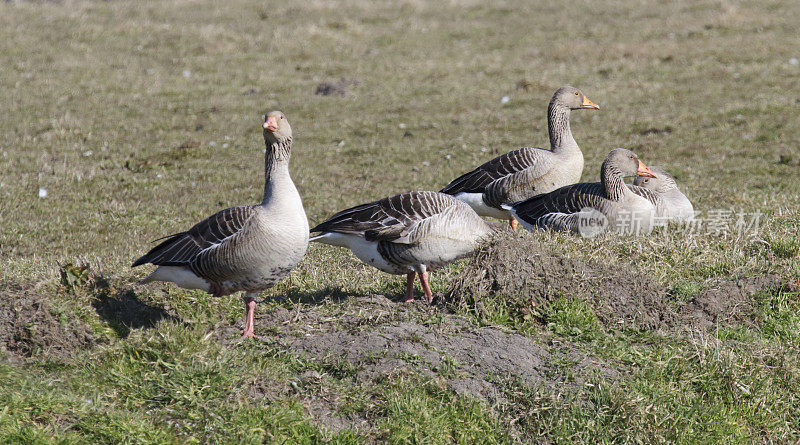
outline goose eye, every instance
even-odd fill
[[[577,92],[573,93],[577,96],[579,95],[579,92]]]
[[[280,118],[283,119],[284,119],[284,117],[282,114]]]

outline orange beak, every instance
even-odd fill
[[[580,108],[587,109],[599,109],[600,107],[585,96],[584,95],[583,102]]]
[[[273,116],[269,116],[262,126],[266,130],[270,132],[274,132],[278,130],[277,122],[277,118]]]
[[[655,178],[657,176],[640,160],[637,162],[639,163],[637,173],[635,173],[639,176]]]

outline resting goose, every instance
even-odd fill
[[[657,176],[654,178],[637,176],[634,181],[634,192],[648,198],[654,204],[656,211],[656,217],[668,220],[681,221],[691,221],[694,217],[693,205],[688,199],[679,189],[675,180],[669,173],[658,167],[650,167],[651,171]],[[651,198],[652,194],[647,195],[640,192],[641,188],[654,192],[659,199],[655,199]]]
[[[617,147],[608,154],[601,167],[601,183],[582,183],[565,186],[546,194],[537,196],[505,207],[528,229],[547,228],[591,235],[608,228],[617,233],[649,233],[652,229],[655,209],[651,201],[633,192],[624,182],[623,177],[636,175],[650,177],[656,177],[631,151]]]
[[[433,299],[428,280],[428,272],[470,254],[482,240],[494,231],[468,205],[446,194],[430,191],[411,191],[341,211],[310,230],[319,234],[310,238],[310,241],[348,248],[363,262],[387,273],[407,276],[406,301],[412,301],[415,273],[419,275],[425,298],[429,304]]]
[[[172,282],[183,288],[204,290],[215,296],[223,296],[239,291],[245,291],[243,299],[246,307],[246,319],[242,337],[254,336],[254,320],[255,298],[259,292],[271,287],[290,272],[304,256],[308,243],[308,224],[300,196],[289,174],[289,161],[292,143],[292,129],[281,111],[273,111],[264,116],[263,133],[266,144],[264,197],[261,204],[232,207],[221,211],[200,222],[190,229],[170,236],[133,263],[132,267],[148,263],[159,266],[142,283],[157,281]]]
[[[552,191],[560,187],[578,182],[581,178],[584,161],[582,152],[573,137],[570,127],[570,110],[583,109],[600,109],[578,89],[568,86],[557,89],[548,106],[548,128],[551,148],[549,150],[535,147],[527,147],[512,151],[497,157],[452,181],[440,191],[468,203],[479,215],[504,219],[508,218],[512,228],[516,229],[517,223],[502,206],[530,198],[534,196]]]

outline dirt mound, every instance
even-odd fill
[[[684,302],[676,301],[667,288],[629,264],[623,262],[612,264],[584,260],[580,255],[556,252],[540,241],[528,235],[520,234],[496,239],[479,250],[459,278],[455,280],[446,298],[448,303],[462,309],[486,313],[500,300],[512,309],[520,319],[527,316],[533,307],[541,307],[563,296],[581,299],[589,304],[602,322],[608,326],[630,325],[655,330],[707,329],[719,323],[752,322],[755,309],[753,298],[759,292],[788,288],[778,276],[768,275],[721,282]]]
[[[779,275],[764,275],[735,280],[723,281],[716,286],[695,296],[680,309],[681,318],[689,325],[704,329],[708,329],[717,324],[738,322],[748,324],[756,324],[754,297],[763,292],[790,291],[790,287]]]
[[[529,308],[542,306],[561,297],[574,297],[586,301],[594,310],[600,320],[608,325],[631,324],[652,329],[659,329],[675,325],[677,318],[666,302],[667,290],[653,279],[623,264],[604,264],[585,261],[578,257],[554,252],[532,236],[514,235],[494,240],[476,253],[471,263],[453,284],[446,298],[449,303],[481,313],[491,310],[488,306],[501,298],[511,307],[521,312],[516,315],[523,317]]]
[[[350,79],[342,77],[339,81],[324,81],[319,84],[318,85],[315,91],[315,95],[330,96],[334,95],[343,96],[348,95],[350,88],[359,84],[358,79]]]
[[[321,305],[303,305],[291,310],[283,308],[259,313],[256,326],[269,327],[270,333],[264,340],[277,350],[291,352],[321,365],[320,371],[312,370],[297,376],[296,381],[304,390],[300,393],[307,410],[320,422],[334,430],[346,427],[370,428],[368,420],[357,415],[340,415],[338,408],[347,398],[336,392],[334,385],[306,385],[324,379],[324,374],[351,380],[354,384],[370,386],[401,375],[420,374],[443,382],[456,392],[493,403],[505,400],[504,387],[520,384],[561,394],[582,388],[586,382],[598,375],[610,380],[619,378],[616,369],[580,346],[565,342],[545,343],[536,337],[523,335],[492,327],[480,327],[461,316],[419,301],[414,303],[396,303],[381,295],[352,296],[335,304],[335,309]],[[259,382],[263,387],[254,388],[253,394],[264,397],[283,393],[287,388],[265,382]],[[238,330],[235,325],[219,333],[221,341],[236,341]]]
[[[97,341],[88,328],[78,321],[69,317],[56,317],[43,297],[29,292],[4,290],[0,298],[0,356],[16,359],[44,356],[57,359],[69,357],[74,351],[88,347]]]

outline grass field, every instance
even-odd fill
[[[624,1],[390,2],[336,2],[3,2],[0,7],[0,269],[0,443],[51,443],[275,442],[294,443],[724,442],[800,442],[800,175],[800,35],[797,31],[800,3],[793,1]],[[439,189],[453,178],[496,155],[525,145],[547,146],[546,106],[554,90],[567,84],[580,88],[601,110],[572,112],[572,130],[586,157],[583,180],[597,180],[601,160],[614,147],[632,148],[645,162],[672,171],[703,218],[727,216],[731,230],[739,214],[761,214],[757,231],[685,234],[673,228],[637,240],[605,236],[589,240],[548,233],[515,235],[518,246],[537,245],[540,252],[653,281],[678,312],[729,287],[748,309],[733,306],[704,325],[657,327],[611,321],[590,299],[565,290],[531,312],[504,299],[503,288],[484,306],[400,304],[403,280],[366,267],[345,251],[314,244],[293,275],[270,291],[257,310],[256,330],[265,340],[238,340],[244,310],[237,295],[218,299],[166,285],[136,286],[147,270],[128,267],[156,238],[182,230],[223,207],[259,202],[263,188],[262,113],[280,108],[292,124],[295,140],[291,169],[312,225],[346,207],[411,189]],[[432,274],[433,292],[443,300],[476,268],[467,260]],[[316,95],[318,84],[345,79],[346,95]]]

